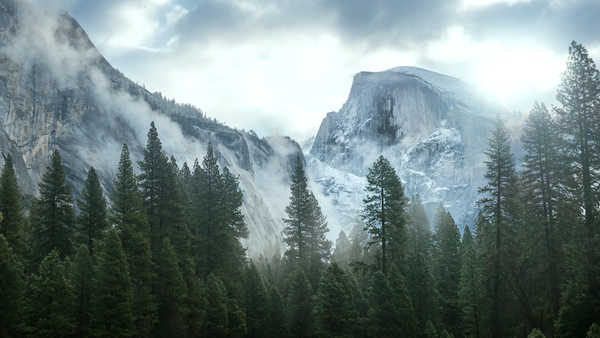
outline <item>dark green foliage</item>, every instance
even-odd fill
[[[133,235],[134,232],[139,234],[145,237],[149,235],[149,230],[144,210],[142,197],[138,189],[138,185],[129,153],[128,147],[124,144],[122,148],[117,174],[114,183],[114,189],[111,196],[112,206],[111,210],[112,212],[111,220],[120,232],[121,237],[124,243],[123,247],[126,252],[129,252],[128,246],[129,240]]]
[[[452,217],[442,206],[438,209],[435,240],[436,251],[435,264],[435,278],[439,295],[440,317],[440,321],[443,327],[455,336],[461,336],[461,314],[459,302],[459,289],[461,265],[460,246],[460,236],[459,231]]]
[[[204,336],[211,337],[227,337],[228,335],[229,322],[228,301],[225,287],[222,281],[213,274],[208,276],[207,283],[207,298],[208,310],[204,330]]]
[[[127,245],[123,247],[124,251],[126,255],[129,268],[133,296],[132,301],[132,312],[135,322],[136,336],[146,337],[150,335],[156,318],[156,308],[155,297],[152,292],[152,258],[149,240],[144,237],[141,232],[133,232],[129,238]]]
[[[90,321],[92,313],[92,309],[91,300],[93,291],[94,275],[94,264],[91,256],[88,247],[82,244],[77,251],[72,264],[70,278],[73,288],[75,296],[75,309],[76,335],[79,337],[86,337],[90,336]]]
[[[294,171],[291,177],[290,196],[290,201],[286,209],[287,218],[283,219],[285,226],[283,233],[287,248],[285,255],[288,266],[288,271],[293,271],[297,269],[303,269],[313,289],[317,287],[321,274],[330,255],[331,242],[325,238],[328,231],[326,220],[322,213],[314,194],[308,189],[302,156],[297,154]]]
[[[268,320],[267,331],[266,337],[283,337],[287,336],[285,321],[285,311],[282,297],[278,290],[275,287],[271,286],[269,292]]]
[[[96,273],[95,290],[92,300],[93,308],[92,325],[93,335],[103,337],[128,337],[134,335],[134,318],[132,314],[132,290],[128,264],[122,248],[121,241],[116,230],[111,229],[106,235],[98,254],[98,264]]]
[[[88,174],[82,194],[83,198],[78,201],[78,205],[80,210],[80,214],[78,218],[78,235],[80,242],[86,245],[91,255],[94,255],[94,250],[95,242],[99,240],[108,226],[107,217],[107,210],[106,201],[98,177],[93,167],[89,169]]]
[[[268,316],[268,299],[267,292],[261,277],[254,263],[251,263],[246,270],[245,277],[246,300],[245,303],[245,316],[247,323],[247,337],[265,337],[267,332]]]
[[[56,248],[62,258],[72,253],[72,238],[74,230],[74,212],[70,186],[66,181],[65,173],[61,158],[58,151],[54,151],[51,157],[49,166],[46,170],[39,185],[39,199],[33,201],[31,213],[33,250],[32,257],[32,264],[34,267],[47,255]]]
[[[502,276],[507,272],[506,268],[510,265],[507,260],[511,258],[507,241],[510,237],[511,213],[510,207],[517,196],[514,196],[516,181],[514,158],[510,148],[510,138],[504,126],[498,121],[497,125],[489,140],[488,148],[485,153],[487,158],[485,162],[487,170],[485,176],[487,184],[478,190],[483,196],[479,203],[482,208],[482,213],[489,220],[479,233],[485,243],[487,250],[485,260],[481,263],[485,265],[484,272],[487,296],[490,302],[489,313],[489,325],[492,337],[502,337],[507,326],[505,317],[509,314],[506,310],[509,293],[507,283],[503,283]]]
[[[416,334],[416,321],[411,302],[402,277],[395,267],[389,271],[389,278],[385,277],[382,272],[378,271],[373,276],[370,288],[370,298],[371,308],[369,311],[369,336],[378,337],[414,337]]]
[[[379,266],[385,275],[388,269],[388,265],[393,262],[402,265],[402,247],[404,243],[405,235],[405,227],[404,205],[406,203],[401,182],[394,169],[386,158],[381,155],[369,170],[367,177],[368,184],[366,188],[367,196],[364,200],[363,218],[366,225],[365,230],[368,230],[372,240],[372,244],[378,244],[381,250]]]
[[[36,337],[64,337],[72,335],[76,332],[76,320],[74,312],[76,302],[74,289],[68,277],[66,264],[61,259],[58,250],[54,249],[43,259],[39,267],[39,272],[31,277],[26,293],[25,318],[26,322],[25,331],[27,336]]]
[[[528,211],[526,226],[522,232],[522,247],[520,251],[524,263],[531,265],[522,267],[529,271],[529,283],[533,288],[533,293],[539,293],[542,284],[546,300],[536,307],[541,309],[542,314],[534,316],[539,317],[545,313],[549,314],[546,323],[535,323],[548,327],[552,327],[552,322],[558,317],[560,294],[560,288],[559,259],[563,243],[564,236],[559,236],[558,225],[558,208],[560,203],[566,204],[568,200],[563,188],[566,175],[561,165],[563,158],[560,153],[561,142],[559,137],[557,124],[552,119],[545,105],[536,103],[526,122],[521,140],[524,151],[522,180],[525,187],[524,192],[524,202]]]
[[[528,338],[545,338],[545,336],[541,330],[540,332],[540,330],[536,328],[532,330],[527,337]]]
[[[598,323],[593,323],[590,327],[587,333],[587,338],[600,338],[600,325],[596,324]]]
[[[11,155],[5,155],[5,161],[0,180],[0,213],[2,217],[0,221],[0,234],[4,235],[9,244],[17,255],[21,257],[25,254],[24,232],[23,225],[24,219],[21,204],[21,198],[16,176]]]
[[[326,337],[349,337],[353,336],[357,321],[357,314],[352,297],[352,290],[350,278],[336,263],[332,263],[325,272],[321,280],[318,294],[317,305],[318,335]]]
[[[287,304],[287,317],[288,329],[291,335],[295,337],[307,337],[312,335],[314,327],[313,318],[313,305],[312,298],[313,292],[310,284],[303,270],[300,269],[291,275],[291,278],[288,285]]]
[[[191,219],[190,230],[192,237],[191,247],[196,256],[196,267],[199,274],[204,277],[211,273],[227,274],[234,280],[241,280],[245,258],[245,251],[238,240],[247,237],[247,228],[241,213],[242,195],[237,178],[228,169],[220,170],[217,157],[210,142],[207,153],[203,160],[202,167],[196,164],[191,179]]]
[[[25,285],[24,277],[16,257],[4,236],[0,234],[0,314],[0,337],[14,337],[18,336],[21,322],[21,310]]]
[[[164,238],[161,246],[161,250],[158,257],[155,258],[157,269],[156,276],[157,274],[157,287],[155,291],[157,306],[158,304],[158,320],[155,332],[160,336],[182,336],[185,331],[185,311],[186,313],[185,301],[187,294],[186,286],[181,272],[175,250],[168,238]]]
[[[408,290],[412,300],[417,320],[417,327],[422,328],[427,327],[427,322],[431,323],[437,319],[436,296],[437,292],[433,278],[432,245],[432,236],[429,223],[419,197],[412,198],[408,208],[409,221],[407,225],[407,241],[406,245],[407,253],[407,273],[406,277]]]
[[[476,337],[480,336],[479,332],[480,328],[481,315],[480,298],[480,286],[479,275],[476,246],[469,227],[465,227],[461,245],[461,253],[462,263],[460,277],[460,282],[459,295],[462,318],[462,322],[463,334],[468,337]]]
[[[600,73],[584,46],[573,41],[570,47],[566,70],[563,74],[557,95],[558,105],[555,110],[557,114],[557,123],[563,145],[561,150],[566,159],[562,164],[567,170],[570,179],[565,185],[574,198],[574,202],[580,211],[577,218],[573,217],[567,220],[571,228],[571,242],[566,245],[565,270],[565,278],[559,318],[556,324],[560,336],[583,336],[591,323],[600,317],[600,241],[600,228],[597,209],[598,203],[597,185],[600,166],[600,115],[598,111],[598,104],[600,96]]]

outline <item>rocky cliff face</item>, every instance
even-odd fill
[[[380,153],[386,156],[396,168],[405,185],[407,195],[419,194],[431,212],[441,202],[446,206],[461,225],[471,224],[474,218],[477,189],[483,182],[483,152],[487,144],[487,138],[498,110],[482,101],[468,85],[455,78],[413,67],[400,67],[382,72],[361,72],[355,76],[348,100],[338,112],[330,112],[323,121],[310,151],[311,173],[319,183],[324,203],[330,203],[334,213],[341,215],[340,221],[342,229],[355,221],[360,209],[360,200],[353,196],[363,196],[364,179],[369,167]]]
[[[106,192],[110,193],[122,143],[127,143],[135,160],[140,160],[150,122],[155,120],[165,150],[181,163],[204,157],[206,146],[211,140],[219,153],[221,165],[226,165],[239,176],[242,189],[245,195],[243,210],[250,230],[249,246],[252,254],[259,253],[265,248],[279,245],[283,207],[270,201],[282,199],[271,195],[278,192],[273,186],[287,187],[288,173],[287,168],[289,155],[300,151],[299,146],[288,138],[261,139],[253,133],[232,129],[205,116],[203,112],[189,105],[181,105],[166,99],[158,93],[152,93],[125,77],[102,57],[77,22],[67,14],[51,15],[14,0],[0,0],[0,150],[4,153],[11,153],[16,163],[19,182],[26,194],[34,194],[52,151],[58,148],[64,160],[68,177],[77,193],[81,190],[88,168],[93,165],[99,173]]]

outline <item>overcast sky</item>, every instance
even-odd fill
[[[80,23],[109,62],[133,80],[180,102],[193,104],[204,110],[208,115],[237,128],[254,129],[261,135],[283,134],[293,136],[301,140],[316,132],[321,120],[328,111],[338,110],[347,98],[353,75],[360,71],[379,71],[402,65],[418,66],[458,77],[474,84],[493,99],[500,101],[509,109],[527,110],[535,98],[550,102],[563,69],[569,43],[573,39],[583,43],[598,61],[600,54],[600,0],[253,0],[67,0],[64,6]]]

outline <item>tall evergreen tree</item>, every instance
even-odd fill
[[[5,156],[5,161],[0,180],[0,212],[2,216],[0,223],[0,233],[4,235],[9,244],[13,249],[16,254],[22,257],[25,252],[24,234],[23,223],[24,222],[21,202],[21,198],[16,176],[11,155],[9,154]]]
[[[463,334],[467,337],[480,337],[480,313],[481,309],[480,304],[480,288],[478,264],[476,246],[469,227],[465,227],[461,245],[461,254],[462,258],[461,275],[459,293],[460,306],[461,306]]]
[[[398,270],[393,265],[388,272],[389,276],[387,279],[380,270],[373,275],[370,289],[371,307],[369,311],[369,336],[378,337],[412,337],[416,336],[416,321],[410,299],[402,278]]]
[[[298,268],[303,269],[313,288],[317,288],[321,273],[324,268],[324,264],[330,255],[331,243],[324,237],[328,231],[326,219],[323,215],[315,197],[308,187],[302,156],[297,154],[294,171],[291,177],[290,196],[290,202],[286,209],[287,218],[283,220],[286,225],[284,229],[284,241],[288,247],[285,253],[287,261],[290,265],[290,272]]]
[[[72,250],[72,237],[74,230],[74,212],[70,186],[66,181],[66,177],[61,158],[58,151],[54,151],[51,157],[49,166],[46,170],[39,185],[39,199],[34,200],[32,207],[32,223],[33,266],[35,266],[47,255],[54,249],[57,249],[61,257],[71,254]]]
[[[352,337],[357,320],[358,313],[354,307],[354,303],[352,297],[351,283],[349,277],[336,263],[332,263],[327,269],[322,278],[319,289],[317,302],[318,330],[318,335],[329,337]]]
[[[92,313],[91,299],[93,291],[94,275],[94,263],[87,246],[82,243],[77,251],[72,264],[70,280],[74,290],[75,296],[75,311],[76,335],[79,337],[88,337],[91,335],[90,328],[90,321]]]
[[[117,173],[114,183],[114,189],[111,195],[112,209],[111,221],[121,233],[125,251],[128,252],[127,244],[133,232],[138,232],[145,237],[149,237],[149,231],[145,214],[142,197],[138,189],[138,184],[129,152],[128,147],[125,143],[122,147]]]
[[[363,218],[366,224],[365,230],[371,235],[372,243],[379,245],[381,250],[380,259],[381,269],[385,275],[388,269],[388,265],[392,262],[398,263],[402,263],[402,247],[405,237],[405,224],[404,207],[406,202],[401,182],[394,169],[386,158],[380,156],[369,170],[367,177],[368,184],[366,188],[367,196],[363,201],[364,205],[363,212]]]
[[[95,291],[92,301],[93,305],[92,328],[94,335],[102,337],[128,337],[134,335],[134,318],[132,314],[132,291],[128,265],[117,230],[111,229],[106,235],[99,253],[98,254],[98,265],[97,269]]]
[[[78,220],[78,236],[81,242],[85,243],[91,255],[93,255],[95,243],[102,235],[108,226],[107,217],[107,211],[106,200],[103,193],[102,188],[95,170],[93,167],[89,169],[87,178],[82,193],[82,198],[77,202],[80,209],[80,214]]]
[[[543,278],[548,301],[547,306],[551,322],[557,318],[560,298],[559,261],[560,249],[562,245],[557,231],[558,203],[566,198],[562,193],[562,178],[564,174],[561,167],[560,145],[558,130],[545,105],[536,103],[525,124],[521,140],[525,154],[523,160],[524,169],[522,174],[526,197],[525,201],[531,217],[528,222],[533,229],[526,234],[528,238],[524,245],[530,247],[535,245],[533,238],[543,239],[544,247],[539,249],[543,252],[537,264],[544,266],[545,272]]]
[[[460,247],[460,236],[459,231],[451,215],[440,205],[437,213],[436,238],[435,276],[438,293],[439,291],[440,313],[442,326],[456,337],[462,335],[461,330],[461,317],[459,301],[459,291],[461,264]]]
[[[314,330],[313,305],[312,299],[313,291],[304,271],[302,269],[298,269],[297,271],[290,275],[290,281],[288,286],[287,307],[287,317],[288,329],[292,337],[308,337],[312,335]]]
[[[207,279],[207,294],[208,310],[204,331],[204,336],[209,337],[228,337],[229,318],[226,289],[222,281],[212,273]]]
[[[162,144],[158,136],[158,132],[153,121],[152,121],[147,137],[147,144],[144,153],[144,159],[138,163],[141,172],[138,178],[138,183],[140,187],[147,216],[150,228],[150,233],[151,247],[155,255],[158,255],[166,226],[165,214],[169,211],[163,210],[164,198],[164,194],[165,178],[168,167],[168,160],[162,149]]]
[[[191,230],[196,239],[192,247],[197,254],[197,269],[202,276],[206,276],[215,271],[220,265],[220,258],[219,254],[221,241],[216,240],[220,232],[219,221],[223,214],[219,212],[220,191],[222,186],[222,176],[219,169],[218,160],[211,143],[209,143],[205,157],[203,159],[202,166],[195,165],[193,177],[194,186],[193,197],[193,206],[195,210],[195,216],[196,222],[192,225]]]
[[[19,264],[8,242],[4,236],[0,234],[0,313],[3,313],[0,317],[0,337],[16,337],[20,335],[20,325],[22,321],[22,308],[23,294],[25,286],[25,280]]]
[[[432,235],[429,222],[419,196],[412,197],[408,209],[408,215],[409,217],[407,233],[407,285],[413,304],[418,328],[426,328],[428,320],[433,326],[432,322],[437,320],[437,310],[436,306],[437,300],[434,279],[433,281],[432,246]]]
[[[156,258],[157,270],[157,280],[156,299],[158,306],[158,321],[155,331],[160,336],[182,336],[186,328],[184,327],[186,310],[185,305],[185,301],[187,294],[186,286],[179,265],[178,259],[174,249],[169,239],[165,238],[161,247],[160,256]]]
[[[267,337],[268,311],[268,298],[267,291],[255,265],[251,262],[246,271],[246,276],[245,286],[246,292],[245,309],[247,324],[248,337]]]
[[[600,244],[600,228],[597,213],[598,204],[597,185],[600,166],[600,115],[598,111],[600,104],[600,73],[585,47],[574,41],[570,45],[566,71],[563,73],[557,96],[558,105],[555,109],[558,118],[557,122],[564,145],[562,151],[566,158],[562,165],[569,168],[569,177],[574,178],[569,186],[570,192],[575,198],[578,207],[582,209],[583,222],[570,221],[575,225],[574,233],[566,263],[566,278],[559,320],[557,326],[562,336],[583,336],[591,323],[600,316]]]
[[[486,232],[489,236],[491,252],[489,266],[489,276],[490,300],[491,304],[489,321],[490,321],[492,337],[502,337],[506,324],[504,318],[506,312],[502,306],[506,304],[507,286],[502,283],[503,270],[508,264],[502,260],[507,258],[505,242],[509,225],[509,208],[516,179],[514,158],[510,148],[510,139],[508,133],[499,121],[489,140],[488,148],[485,153],[488,158],[485,162],[487,169],[485,176],[487,184],[478,190],[484,196],[479,201],[485,216],[489,217],[491,227],[485,227]]]
[[[277,289],[271,284],[269,291],[269,301],[268,312],[267,337],[287,337],[287,331],[285,323],[285,317],[286,313],[284,307],[284,303],[281,295]]]
[[[73,288],[68,278],[66,264],[61,260],[58,249],[53,249],[42,261],[39,267],[39,272],[30,279],[26,293],[25,318],[27,323],[25,329],[26,336],[37,337],[68,337],[75,333],[75,327],[76,323],[73,309],[75,308],[75,296]]]

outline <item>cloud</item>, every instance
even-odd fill
[[[95,1],[73,0],[70,10],[89,32],[92,39],[109,61],[131,78],[182,102],[188,102],[203,108],[207,113],[232,126],[257,130],[261,135],[286,134],[302,139],[313,133],[326,112],[339,109],[345,100],[354,74],[362,70],[377,71],[401,65],[421,66],[464,79],[491,92],[511,108],[525,109],[537,98],[552,97],[552,87],[561,71],[569,43],[573,38],[592,48],[600,44],[600,3],[596,0],[439,0],[408,1],[392,0],[308,0],[300,1],[258,0],[115,0]],[[497,89],[507,92],[497,96]],[[508,58],[513,67],[502,61]]]

